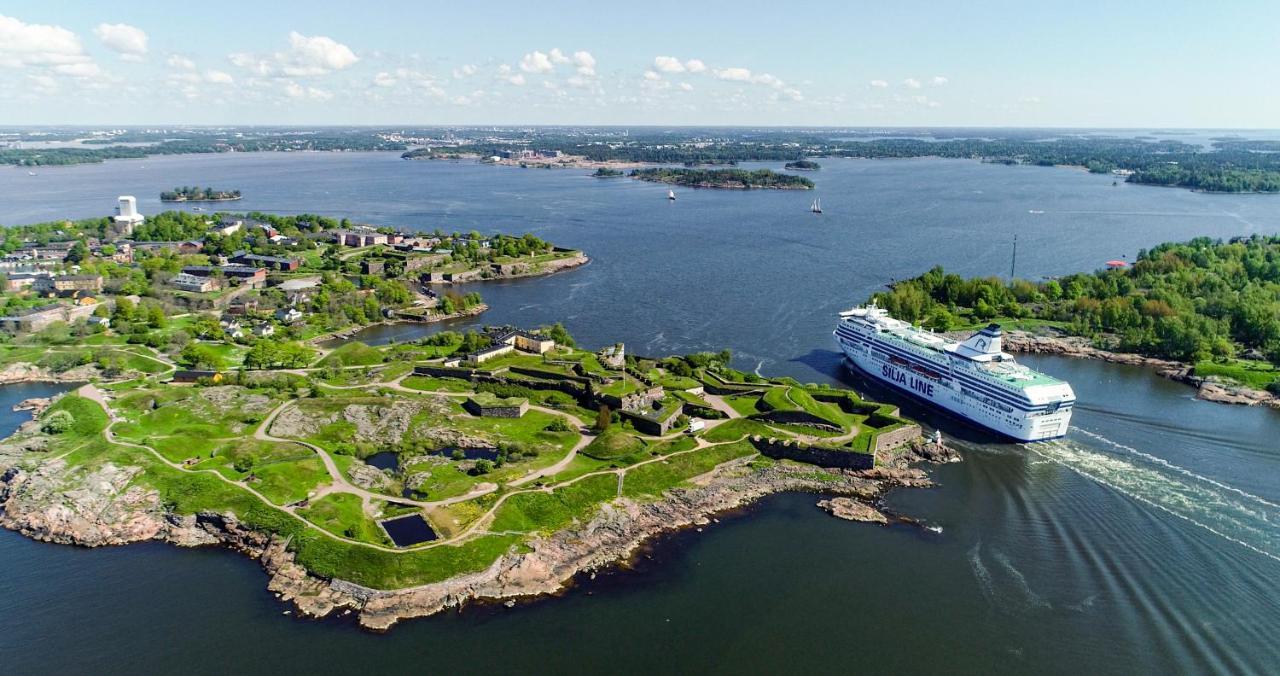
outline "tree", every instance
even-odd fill
[[[559,345],[567,347],[575,347],[577,343],[561,322],[557,322],[549,327],[544,327],[542,331],[544,335],[553,340]]]
[[[83,239],[76,241],[68,252],[65,260],[69,263],[74,264],[79,264],[85,261],[90,256],[89,248]]]
[[[608,429],[612,421],[612,413],[607,405],[602,404],[599,408],[595,424],[595,430],[598,432],[603,432]]]
[[[63,410],[56,410],[47,415],[41,426],[41,430],[48,434],[61,434],[71,429],[75,422],[73,415],[69,411]]]

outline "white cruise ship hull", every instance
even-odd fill
[[[1019,442],[1042,441],[1061,437],[1066,434],[1071,416],[1071,405],[1054,409],[1024,411],[982,395],[943,375],[928,376],[920,374],[907,363],[895,363],[879,358],[875,352],[856,341],[847,339],[836,334],[836,341],[850,362],[870,377],[912,397],[948,411],[965,420]]]

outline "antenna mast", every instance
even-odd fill
[[[1010,280],[1015,279],[1016,267],[1017,241],[1017,236],[1018,235],[1014,234],[1013,243],[1013,247],[1011,263]]]

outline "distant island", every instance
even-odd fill
[[[780,189],[807,190],[814,188],[814,183],[807,178],[778,173],[767,169],[754,170],[732,169],[705,170],[686,168],[646,168],[633,170],[629,176],[640,180],[665,183],[688,187],[726,189]]]
[[[601,167],[591,175],[598,178],[611,178],[624,176],[625,172],[617,169],[605,167]]]
[[[203,188],[196,186],[175,187],[172,191],[160,192],[160,198],[162,202],[207,201],[232,201],[241,199],[241,192],[237,190],[216,190],[212,188]]]
[[[820,169],[822,167],[819,163],[809,160],[798,160],[796,161],[786,163],[784,168],[789,170],[812,171]]]

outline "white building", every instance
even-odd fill
[[[123,231],[126,236],[132,235],[135,226],[143,222],[144,218],[137,210],[136,198],[133,196],[119,196],[116,211],[115,222],[123,226]]]

